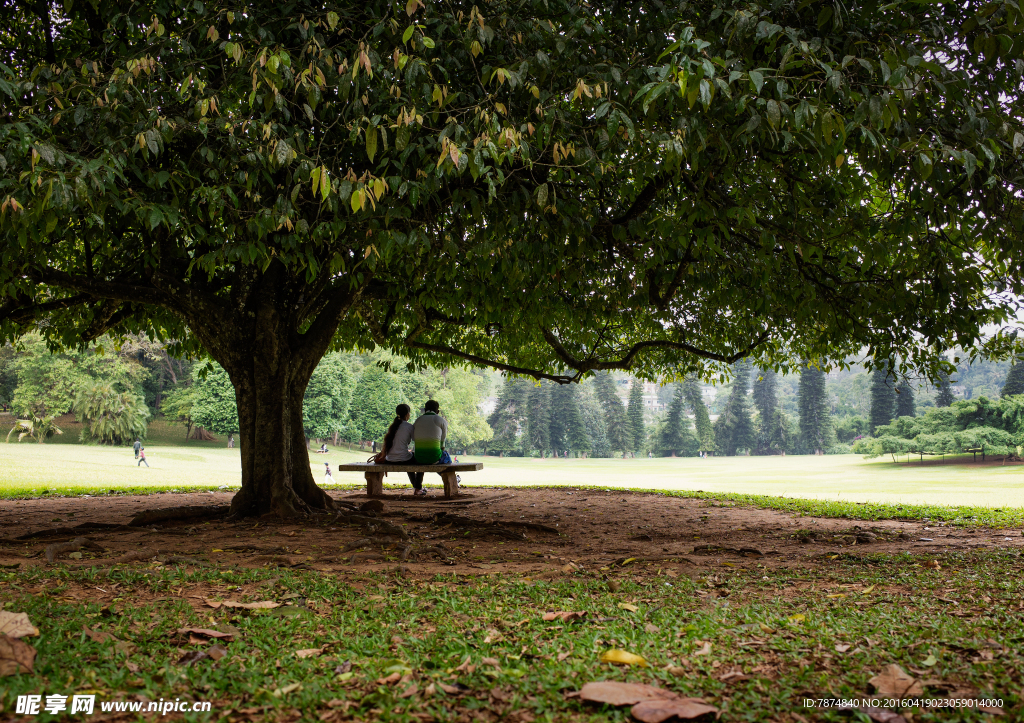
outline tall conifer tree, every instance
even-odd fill
[[[692,431],[689,418],[685,414],[685,396],[681,385],[677,385],[675,393],[669,405],[664,423],[659,431],[657,445],[659,454],[663,456],[690,456],[696,453],[698,445],[697,440]]]
[[[910,384],[905,381],[898,388],[896,403],[895,417],[916,417],[916,409],[915,396],[912,388]]]
[[[756,449],[758,454],[771,454],[785,451],[786,441],[785,418],[778,406],[777,391],[777,375],[772,369],[755,369],[752,398],[758,413],[755,427],[756,431]]]
[[[631,447],[630,440],[631,436],[627,424],[626,409],[615,389],[615,382],[609,373],[599,372],[593,379],[595,395],[605,417],[607,440],[611,450],[621,452],[624,457]]]
[[[940,372],[935,400],[936,407],[948,407],[953,403],[954,398],[948,373],[944,372]]]
[[[831,417],[825,385],[825,374],[816,366],[805,363],[801,370],[799,385],[800,428],[803,446],[812,454],[823,454],[827,448],[832,430]]]
[[[500,455],[520,450],[521,446],[520,435],[526,425],[527,407],[527,400],[530,384],[527,380],[505,377],[495,408],[487,420],[493,432],[493,437],[487,444],[487,449]]]
[[[747,360],[742,360],[733,365],[734,378],[726,407],[715,424],[715,439],[719,449],[727,455],[734,455],[740,452],[753,450],[755,443],[755,435],[752,414],[752,405],[749,394],[751,363]]]
[[[712,452],[715,448],[715,441],[714,432],[707,406],[704,402],[700,385],[695,377],[687,377],[682,385],[683,393],[690,409],[694,416],[694,425],[700,451]]]
[[[551,392],[551,440],[552,448],[557,452],[568,452],[577,453],[589,451],[591,447],[591,442],[584,423],[578,396],[578,387],[574,384],[556,385]]]
[[[634,378],[632,381],[627,409],[627,427],[629,431],[630,451],[634,453],[642,451],[646,444],[646,433],[644,421],[643,386],[643,382]]]
[[[777,394],[777,382],[776,373],[770,369],[756,369],[753,386],[752,399],[760,417],[764,419],[770,419],[778,405]]]
[[[894,381],[889,378],[887,364],[883,364],[882,368],[872,371],[871,398],[870,429],[872,436],[878,426],[887,425],[892,421],[896,411],[896,405]]]
[[[597,398],[593,384],[587,384],[580,387],[578,394],[583,423],[590,440],[590,448],[588,456],[602,458],[610,457],[612,452],[607,434],[607,425],[605,415]]]
[[[1014,363],[1010,367],[1007,377],[1001,392],[1001,397],[1024,394],[1024,359],[1018,357],[1014,359]]]
[[[542,458],[552,449],[551,438],[551,415],[550,411],[551,389],[552,385],[548,382],[542,382],[531,387],[528,394],[526,441],[524,447],[528,446],[530,451],[537,450]]]

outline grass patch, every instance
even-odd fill
[[[587,681],[608,679],[650,683],[709,700],[730,720],[770,720],[796,710],[815,720],[850,720],[838,713],[803,710],[802,699],[868,696],[868,679],[893,662],[928,683],[927,698],[958,691],[1002,700],[1008,721],[1021,714],[1021,657],[1017,643],[1024,638],[1017,553],[943,557],[939,571],[910,556],[825,557],[812,570],[710,569],[691,579],[654,566],[582,572],[568,579],[545,582],[513,577],[406,579],[389,572],[338,574],[257,569],[116,568],[109,570],[34,569],[0,574],[0,598],[6,610],[26,611],[42,636],[26,639],[39,649],[35,672],[6,678],[0,697],[0,712],[12,714],[17,695],[95,692],[98,700],[179,698],[213,701],[213,712],[191,718],[214,721],[238,709],[255,716],[314,719],[331,711],[364,720],[403,721],[513,720],[518,721],[625,721],[629,710],[591,706],[563,697]],[[204,648],[174,633],[187,625],[235,633],[226,657],[185,666],[176,663],[186,651]],[[193,594],[239,600],[279,600],[288,606],[268,611],[193,609]],[[977,710],[914,709],[914,721],[980,721]],[[645,657],[650,668],[620,668],[600,662],[601,653],[616,647]],[[580,623],[542,622],[541,613],[552,610],[587,611],[590,621]],[[98,588],[115,595],[112,604],[89,601]],[[93,641],[85,627],[114,635],[118,640]],[[318,648],[324,652],[301,660],[295,651]],[[465,691],[457,696],[442,693],[442,684]],[[607,578],[614,578],[622,585],[612,593]]]

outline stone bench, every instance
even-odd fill
[[[444,485],[444,497],[449,498],[457,497],[459,493],[458,482],[456,474],[460,472],[478,471],[484,468],[482,463],[433,464],[429,465],[417,464],[387,463],[382,464],[366,463],[352,463],[350,464],[339,464],[337,468],[339,472],[351,471],[364,472],[367,485],[367,495],[371,497],[378,497],[383,495],[383,480],[385,472],[413,472],[436,473],[441,475]]]

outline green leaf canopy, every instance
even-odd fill
[[[0,333],[10,339],[39,324],[54,344],[77,344],[103,333],[148,332],[223,364],[237,395],[244,478],[235,513],[293,513],[330,505],[303,465],[302,396],[317,362],[331,347],[381,344],[419,361],[443,357],[566,382],[601,369],[629,369],[641,376],[706,371],[750,354],[774,366],[796,359],[839,359],[862,349],[934,372],[940,349],[977,343],[984,324],[1003,321],[1021,288],[1020,125],[1021,13],[1011,2],[779,3],[764,6],[735,1],[586,3],[576,0],[248,4],[156,0],[122,3],[7,5],[4,33],[30,31],[24,43],[6,43],[0,71]]]

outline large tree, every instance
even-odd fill
[[[296,2],[39,2],[0,5],[0,172],[0,333],[9,340],[38,325],[53,346],[81,344],[98,335],[144,332],[175,341],[172,354],[208,354],[228,371],[238,402],[243,486],[231,505],[235,514],[296,514],[333,505],[312,481],[303,434],[302,399],[318,360],[333,346],[380,344],[418,359],[430,354],[567,383],[597,370],[625,369],[641,377],[706,372],[752,353],[762,361],[843,357],[860,349],[934,370],[941,349],[977,343],[983,325],[1007,319],[1008,296],[1022,291],[1019,183],[1021,179],[1020,11],[1011,4],[854,0],[837,9],[809,2],[754,6],[739,0],[685,3],[561,0]]]

